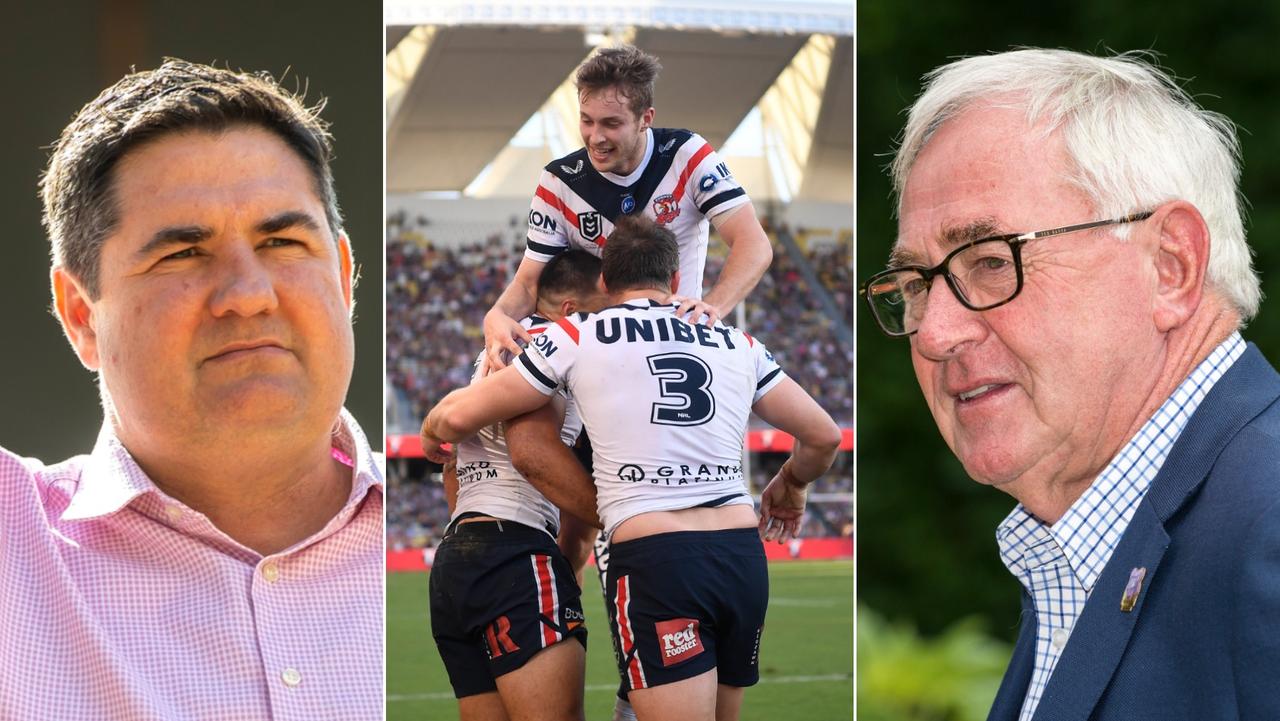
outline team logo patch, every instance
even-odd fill
[[[519,647],[510,636],[511,625],[507,615],[501,615],[487,627],[484,634],[488,653],[490,659],[497,658],[506,654],[518,651]]]
[[[654,199],[653,206],[655,214],[655,219],[658,224],[665,225],[675,220],[680,213],[680,209],[678,201],[670,194],[666,194]]]
[[[583,167],[583,162],[580,158],[574,166],[569,166],[562,164],[560,166],[561,170],[566,173],[571,175],[579,173]]]
[[[672,620],[657,622],[655,626],[664,667],[673,665],[695,657],[704,651],[704,647],[700,638],[698,621],[693,619],[678,618]]]
[[[629,194],[623,196],[621,203],[621,212],[624,214],[631,214],[635,209],[636,204],[634,198]]]
[[[577,214],[580,233],[585,241],[593,242],[598,240],[602,234],[602,228],[601,217],[599,213],[595,211],[591,211]]]

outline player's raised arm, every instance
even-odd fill
[[[795,440],[792,454],[762,492],[760,529],[764,539],[782,541],[798,535],[805,504],[807,486],[829,469],[839,448],[841,433],[837,424],[799,385],[789,378],[785,378],[753,404],[753,411],[770,425],[793,436]]]
[[[466,387],[451,392],[428,412],[422,428],[424,448],[429,439],[447,442],[456,442],[471,436],[486,426],[533,410],[548,402],[549,396],[534,388],[512,367],[486,377]]]
[[[749,202],[712,218],[712,222],[730,250],[720,274],[713,288],[704,295],[704,301],[718,309],[719,317],[726,317],[738,303],[742,302],[755,287],[771,263],[773,255],[771,244],[756,215],[753,205]]]
[[[522,351],[516,340],[530,341],[531,337],[518,321],[533,312],[536,302],[538,280],[546,264],[526,256],[521,261],[513,279],[484,317],[485,362],[489,373],[506,367],[504,351],[513,357]]]

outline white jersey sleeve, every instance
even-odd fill
[[[561,199],[564,195],[562,188],[563,182],[549,171],[543,170],[532,200],[528,218],[528,227],[525,257],[545,263],[569,247],[569,237],[566,229],[570,222],[566,215],[567,209]]]
[[[745,191],[709,143],[696,134],[686,146],[691,154],[686,171],[689,175],[687,191],[701,215],[711,219],[731,209],[745,204],[750,201]]]
[[[568,377],[573,369],[579,347],[580,329],[575,323],[582,314],[578,316],[564,317],[535,337],[526,351],[516,358],[514,365],[523,377],[537,390],[548,395],[568,385]]]
[[[755,393],[752,401],[753,405],[787,376],[764,344],[746,333],[741,332],[751,346],[757,380]]]

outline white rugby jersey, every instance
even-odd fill
[[[503,428],[500,423],[485,428],[475,435],[459,443],[457,447],[457,472],[459,487],[453,518],[465,512],[477,512],[547,531],[553,537],[557,536],[559,525],[559,510],[523,477],[511,463]],[[568,397],[560,438],[567,445],[573,446],[582,427],[573,399]],[[535,339],[551,325],[551,321],[534,315],[521,320],[521,324]],[[478,357],[477,374],[473,376],[472,383],[478,379]]]
[[[709,219],[748,202],[748,196],[706,140],[689,130],[652,128],[648,132],[645,157],[633,173],[626,176],[599,172],[590,164],[585,147],[544,167],[528,218],[527,257],[544,263],[570,247],[582,248],[600,257],[605,240],[619,216],[640,212],[670,230],[677,239],[680,261],[680,286],[674,291],[688,297],[700,298],[708,243]]]
[[[608,536],[626,519],[644,512],[684,509],[701,505],[752,504],[741,468],[745,432],[751,406],[786,376],[762,343],[740,330],[717,323],[714,327],[691,324],[674,316],[675,306],[640,298],[591,314],[577,314],[560,320],[535,339],[513,364],[530,384],[546,395],[566,387],[575,399],[593,448],[593,472],[598,494],[598,511]]]

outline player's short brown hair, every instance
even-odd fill
[[[218,132],[237,125],[259,126],[275,134],[297,153],[313,176],[316,191],[325,208],[327,221],[336,239],[342,224],[331,175],[332,140],[326,123],[319,117],[324,101],[307,108],[301,96],[285,91],[270,74],[239,72],[169,58],[157,69],[130,73],[83,107],[69,124],[54,145],[41,185],[44,208],[44,223],[52,245],[53,265],[64,268],[82,283],[91,298],[98,297],[101,245],[118,224],[118,208],[113,195],[113,170],[130,150],[164,135],[186,131]]]
[[[626,215],[618,218],[613,231],[608,237],[603,249],[602,272],[606,287],[611,294],[632,289],[654,289],[670,291],[672,275],[679,269],[679,252],[674,233],[642,215]]]
[[[575,75],[575,83],[580,97],[613,87],[627,100],[629,109],[638,117],[653,105],[654,85],[661,68],[658,58],[644,52],[632,45],[625,45],[599,49],[580,66]]]

